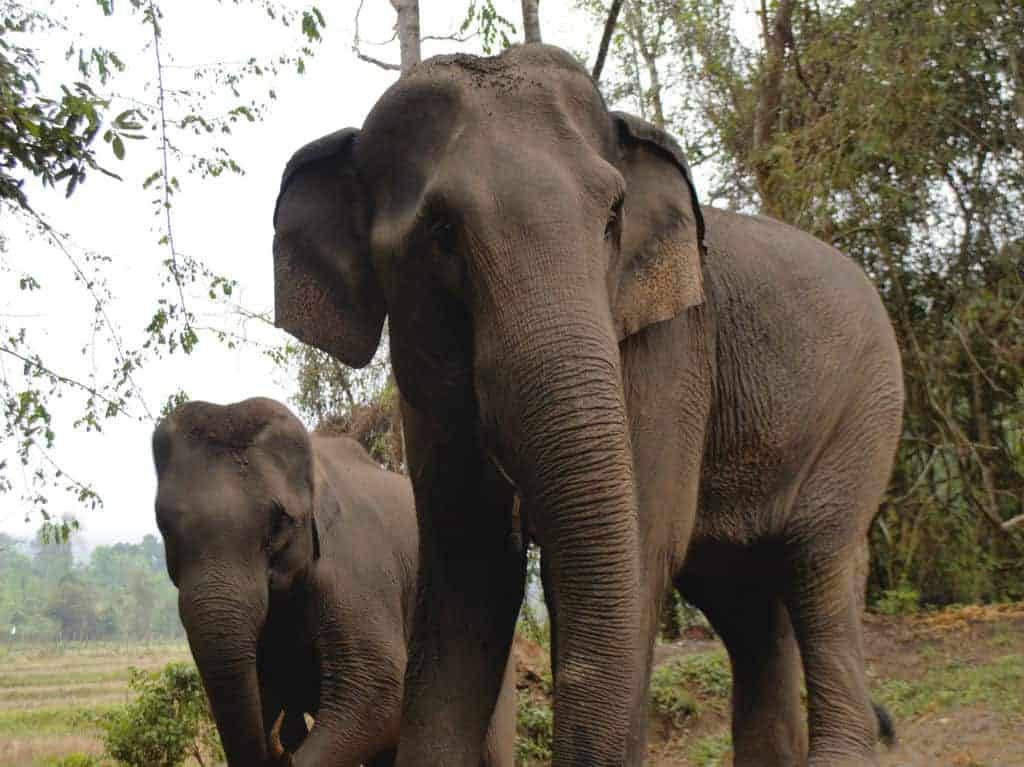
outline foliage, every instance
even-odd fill
[[[729,699],[731,691],[731,675],[727,657],[724,652],[719,650],[677,656],[659,667],[652,675],[652,696],[655,691],[655,677],[657,677],[657,688],[659,696],[665,703],[664,714],[674,714],[675,708],[682,712],[686,707],[684,699],[672,700],[672,689],[681,690],[685,689],[698,691],[703,699],[719,702]],[[654,701],[656,705],[661,705],[658,701]]]
[[[905,585],[898,588],[885,590],[874,605],[874,610],[880,613],[892,615],[911,614],[919,610],[920,600],[920,595],[918,591]]]
[[[538,546],[532,543],[528,545],[527,554],[525,593],[518,620],[517,632],[541,647],[549,650],[551,645],[551,625],[547,615],[546,608],[542,603],[543,597],[540,569],[541,552]]]
[[[131,671],[130,687],[139,695],[133,702],[107,716],[104,721],[106,750],[113,758],[130,767],[176,767],[191,757],[201,765],[223,761],[223,755],[197,669],[187,664],[173,663],[159,672]]]
[[[189,177],[206,178],[245,171],[231,155],[228,138],[241,126],[260,121],[277,95],[266,83],[287,70],[303,71],[326,22],[315,6],[296,12],[279,0],[246,0],[234,3],[236,15],[246,6],[296,37],[284,54],[257,50],[240,62],[212,62],[196,67],[175,65],[163,36],[167,14],[193,13],[157,0],[82,2],[27,6],[15,0],[0,0],[0,210],[30,238],[46,245],[94,311],[82,324],[87,328],[79,365],[46,352],[45,333],[21,318],[34,316],[53,302],[54,287],[43,280],[39,266],[23,259],[0,237],[0,277],[8,286],[0,321],[0,425],[5,450],[0,454],[0,493],[18,493],[27,518],[36,514],[47,522],[58,489],[80,507],[95,508],[103,503],[89,478],[73,477],[55,457],[58,435],[73,429],[99,433],[111,419],[153,420],[156,416],[136,381],[142,368],[165,354],[191,353],[204,333],[231,344],[232,334],[199,325],[194,292],[215,303],[232,297],[236,281],[213,272],[200,258],[180,251],[175,244],[172,210]],[[53,226],[37,200],[46,198],[30,182],[62,187],[67,196],[81,191],[91,173],[113,176],[112,163],[124,159],[131,140],[151,142],[155,164],[138,191],[149,199],[159,232],[148,255],[160,281],[154,301],[128,322],[142,331],[129,336],[115,319],[117,302],[109,283],[118,259],[78,246],[70,235]],[[134,34],[118,40],[116,51],[87,35],[94,17],[116,15],[135,21]],[[144,86],[127,85],[130,75],[149,65],[153,78]],[[65,62],[47,54],[58,48],[65,53]],[[66,533],[67,521],[55,524]]]
[[[385,338],[379,352],[367,367],[360,370],[351,369],[316,348],[301,343],[289,343],[284,360],[296,370],[298,390],[292,400],[303,418],[320,432],[346,434],[359,441],[372,457],[385,468],[394,471],[404,471],[404,458],[398,402],[398,391],[390,371]]]
[[[653,672],[650,679],[650,698],[652,710],[658,714],[668,719],[676,726],[682,725],[683,720],[698,713],[699,708],[696,701],[685,685],[685,681],[678,672],[678,668],[671,664],[657,667]]]
[[[50,33],[59,26],[50,16],[11,0],[5,0],[0,7],[0,143],[5,160],[0,166],[0,198],[26,208],[29,204],[18,171],[38,178],[45,187],[63,183],[68,197],[85,178],[89,169],[114,175],[98,163],[93,143],[99,132],[109,101],[100,97],[88,82],[78,82],[62,85],[55,92],[42,93],[38,52],[11,39],[29,33]],[[134,110],[126,110],[112,120],[105,137],[119,159],[124,153],[123,136],[134,137],[140,126],[134,118]],[[116,55],[102,49],[94,49],[90,54],[102,80],[123,66]]]
[[[723,764],[723,759],[731,749],[731,737],[727,732],[703,737],[697,740],[691,748],[689,756],[697,767],[717,767]]]
[[[483,50],[488,55],[496,52],[495,48],[503,49],[509,47],[512,43],[510,36],[516,34],[516,27],[511,21],[497,12],[494,6],[493,0],[469,0],[466,16],[459,30],[459,34],[465,33],[475,25],[479,33]]]
[[[871,599],[909,584],[927,604],[1016,598],[1024,591],[1024,530],[1004,526],[1024,505],[1024,250],[1024,222],[1019,214],[1024,198],[1024,78],[1021,59],[1024,6],[1014,0],[946,3],[940,14],[925,0],[833,0],[763,3],[757,39],[737,32],[738,3],[715,0],[643,0],[631,4],[614,41],[617,71],[602,81],[611,101],[640,112],[678,135],[694,165],[705,163],[714,181],[701,198],[740,210],[765,212],[810,232],[855,257],[877,285],[896,328],[905,370],[906,418],[891,486],[872,534]],[[606,2],[582,0],[601,20]]]
[[[53,640],[140,639],[184,636],[177,613],[177,593],[167,577],[163,546],[155,536],[148,535],[138,544],[124,543],[95,547],[87,563],[74,564],[70,542],[47,540],[40,534],[29,547],[8,536],[0,534],[0,632],[11,641],[24,642]]]
[[[515,747],[517,764],[529,765],[539,763],[545,764],[550,763],[552,756],[553,732],[553,714],[550,704],[545,700],[535,700],[528,690],[520,690],[518,694],[517,717],[517,737]]]

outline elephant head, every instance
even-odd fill
[[[352,366],[365,366],[378,346],[384,319],[388,316],[392,360],[402,397],[413,409],[440,424],[466,423],[518,488],[554,574],[559,675],[556,681],[556,751],[603,746],[569,746],[574,727],[634,693],[637,663],[632,647],[639,608],[636,502],[618,342],[702,303],[703,220],[687,165],[677,144],[667,134],[636,118],[608,111],[592,79],[568,53],[549,46],[528,44],[488,60],[460,55],[432,58],[393,85],[371,110],[361,130],[345,129],[300,148],[287,165],[275,211],[274,251],[276,324]],[[617,749],[624,725],[614,714],[608,749]]]
[[[153,453],[158,479],[156,518],[165,544],[168,573],[179,591],[179,613],[210,700],[229,765],[261,765],[268,757],[264,715],[262,708],[257,669],[259,642],[272,603],[286,598],[296,582],[320,555],[314,511],[315,498],[313,456],[306,429],[285,407],[269,399],[252,399],[226,406],[193,401],[180,406],[158,425],[153,436]]]

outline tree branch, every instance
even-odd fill
[[[76,388],[105,403],[119,413],[128,414],[122,404],[107,397],[95,388],[77,380],[58,373],[42,364],[41,359],[26,356],[5,345],[0,345],[0,351],[16,359],[54,381]]]
[[[612,0],[599,48],[592,72],[592,77],[595,82],[599,82],[605,62],[611,40],[618,18],[624,0]]]
[[[782,101],[782,83],[784,72],[785,50],[793,43],[792,24],[793,0],[779,0],[774,20],[770,22],[766,3],[762,0],[761,9],[765,53],[753,130],[753,146],[756,154],[762,156],[774,137],[778,127],[777,123]],[[775,190],[772,186],[770,169],[763,160],[757,160],[755,167],[759,193],[766,213],[781,218]]]
[[[169,251],[172,276],[178,293],[186,328],[191,327],[190,316],[184,294],[182,275],[174,240],[170,199],[171,193],[171,180],[169,174],[169,145],[167,129],[166,93],[163,81],[163,64],[160,43],[162,33],[159,23],[158,10],[151,0],[148,7],[149,20],[152,30],[157,77],[159,118],[161,141],[160,148],[162,160],[163,184],[163,204],[165,209],[166,227],[166,238]]]
[[[401,71],[401,66],[386,62],[363,53],[360,47],[361,43],[359,25],[360,16],[362,11],[365,0],[360,0],[354,19],[354,33],[352,46],[352,50],[358,59],[390,71]]]

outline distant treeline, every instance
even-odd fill
[[[0,534],[0,629],[3,642],[173,638],[184,636],[177,612],[177,592],[167,576],[163,545],[154,535],[146,535],[139,544],[122,543],[94,548],[87,563],[75,563],[70,544],[44,540],[40,534],[28,545],[4,534]]]

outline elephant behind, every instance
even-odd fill
[[[223,406],[201,402],[183,403],[158,425],[152,440],[158,479],[156,517],[165,544],[168,572],[179,591],[179,610],[231,767],[258,767],[275,761],[270,733],[280,718],[280,739],[295,765],[343,767],[391,765],[397,741],[418,562],[416,519],[408,480],[379,468],[356,442],[346,437],[310,434],[286,407],[273,400],[258,398]],[[514,687],[511,666],[488,733],[483,765],[512,767],[515,721]],[[315,726],[307,733],[305,712],[315,717]]]

